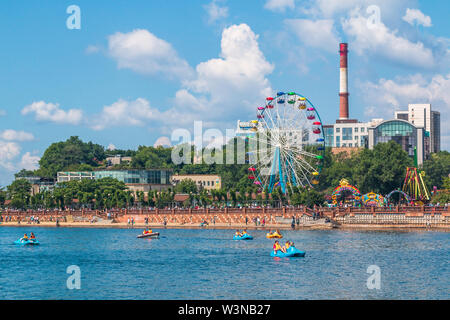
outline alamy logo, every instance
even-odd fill
[[[66,23],[67,28],[71,30],[74,29],[81,29],[81,11],[79,6],[75,5],[71,5],[67,7],[66,12],[68,14],[72,14],[67,18]]]
[[[367,273],[372,274],[368,277],[367,282],[367,288],[370,290],[377,289],[378,291],[381,287],[381,270],[379,266],[375,265],[369,265],[367,269]]]
[[[369,16],[367,19],[367,27],[370,29],[374,29],[380,25],[381,23],[381,11],[379,6],[375,5],[371,5],[367,7],[366,12]]]
[[[67,288],[71,290],[76,289],[80,289],[81,287],[81,271],[79,266],[75,265],[71,265],[67,267],[66,272],[68,274],[70,274],[66,282]]]

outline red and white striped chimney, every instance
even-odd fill
[[[347,66],[347,57],[348,49],[347,51],[348,43],[340,43],[340,88],[339,94],[340,98],[339,119],[348,119],[349,115],[348,96],[349,96],[348,89],[348,80],[347,75],[348,77]]]

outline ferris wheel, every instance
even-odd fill
[[[325,142],[322,124],[318,111],[307,98],[295,92],[278,92],[276,96],[266,98],[265,104],[257,108],[257,120],[251,120],[253,134],[248,136],[249,145],[248,160],[251,165],[248,170],[248,177],[264,191],[270,193],[276,188],[280,187],[283,194],[296,187],[312,187],[319,183],[319,176],[323,166],[325,147]]]

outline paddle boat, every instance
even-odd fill
[[[276,252],[272,250],[271,254],[271,257],[303,257],[305,256],[305,252],[298,249],[292,246],[286,250],[286,253],[285,253],[280,250],[279,250],[275,253]]]
[[[159,238],[160,233],[158,232],[151,232],[153,233],[148,233],[142,234],[137,236],[137,238],[149,238],[147,237],[154,238]]]
[[[283,236],[277,232],[272,232],[274,233],[267,233],[266,236],[268,239],[275,238],[279,239],[283,238]]]
[[[246,233],[240,236],[234,235],[233,240],[253,240],[253,237],[250,235]]]
[[[40,244],[38,240],[36,239],[26,239],[20,238],[14,242],[15,244],[24,245],[38,245]]]

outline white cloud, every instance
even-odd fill
[[[378,113],[382,113],[386,116],[392,116],[392,108],[396,108],[403,107],[410,103],[431,103],[438,107],[438,111],[445,114],[450,112],[450,74],[446,75],[436,75],[428,82],[421,74],[405,77],[398,77],[393,80],[387,79],[380,79],[377,84],[369,81],[362,84],[361,89],[367,92],[366,99],[373,102],[378,102],[379,106],[376,110]]]
[[[217,4],[218,0],[213,0],[212,2],[204,6],[205,9],[208,14],[208,23],[213,23],[218,20],[221,19],[228,17],[228,7],[222,7]]]
[[[164,40],[157,37],[147,30],[137,29],[127,33],[118,32],[108,37],[108,52],[117,62],[119,68],[126,68],[142,74],[155,74],[160,73],[170,77],[175,77],[183,79],[191,77],[192,69],[185,60],[181,59],[173,48],[171,44]]]
[[[22,115],[26,115],[31,113],[35,113],[35,119],[38,121],[47,121],[62,124],[73,124],[75,125],[80,123],[82,119],[82,110],[78,109],[69,109],[67,112],[59,108],[59,104],[47,103],[44,101],[38,101],[24,107],[21,112]]]
[[[165,136],[161,136],[163,137],[159,137],[155,142],[153,146],[153,147],[157,148],[155,147],[161,146],[168,147],[172,146],[171,142],[169,138]]]
[[[34,138],[33,134],[23,131],[17,131],[10,129],[9,129],[2,131],[0,134],[0,139],[1,139],[9,141],[29,141],[34,140]]]
[[[37,170],[39,167],[39,163],[40,157],[38,156],[32,156],[30,152],[26,152],[22,157],[18,168],[16,169],[22,170],[20,169],[33,170]]]
[[[223,30],[222,34],[220,58],[211,59],[196,65],[196,78],[183,83],[185,88],[178,91],[175,100],[178,121],[189,120],[193,119],[219,123],[232,119],[233,123],[238,117],[248,117],[252,115],[258,103],[264,103],[264,98],[272,93],[269,81],[266,76],[272,72],[274,67],[265,58],[259,47],[257,40],[258,36],[245,24],[231,26]]]
[[[334,20],[330,19],[319,20],[295,19],[286,19],[284,22],[289,28],[305,45],[322,49],[326,50],[330,52],[336,52],[338,46],[339,40],[336,31],[334,27]]]
[[[348,36],[352,37],[351,44],[357,54],[362,55],[375,55],[389,60],[396,63],[411,66],[426,68],[432,68],[435,64],[432,50],[425,47],[423,43],[419,42],[414,43],[405,38],[397,35],[398,31],[389,29],[381,21],[373,25],[366,17],[361,14],[359,9],[353,10],[350,18],[342,20],[342,26],[344,31]]]
[[[15,165],[11,161],[20,154],[20,149],[21,151],[20,145],[15,142],[9,142],[1,141],[0,139],[0,166],[10,171],[11,171],[15,169]]]
[[[392,22],[399,19],[404,11],[407,7],[415,4],[415,0],[394,0],[396,1],[388,0],[311,0],[308,2],[304,2],[300,11],[313,17],[319,17],[330,18],[336,16],[342,17],[348,12],[356,8],[360,8],[365,12],[371,6],[379,7],[382,21],[387,22]],[[371,13],[367,13],[368,17]]]
[[[107,150],[111,150],[112,151],[116,149],[116,146],[114,144],[110,143],[107,148]]]
[[[102,130],[108,127],[117,126],[142,126],[149,120],[159,118],[160,112],[157,110],[150,108],[150,104],[145,98],[139,98],[133,101],[129,101],[121,99],[108,106],[104,106],[102,112],[98,115],[93,117],[93,121],[90,126],[95,130]]]
[[[279,11],[283,12],[287,9],[294,9],[295,7],[295,1],[293,0],[267,0],[264,6],[266,9],[274,11]]]
[[[405,16],[402,17],[403,20],[407,22],[411,25],[414,25],[415,20],[417,24],[418,25],[422,25],[425,27],[430,27],[432,26],[430,17],[423,14],[420,10],[407,8]]]

